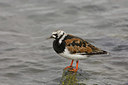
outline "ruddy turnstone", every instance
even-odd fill
[[[74,71],[75,73],[78,69],[78,66],[79,60],[84,59],[85,59],[89,56],[92,55],[103,54],[107,54],[107,52],[96,47],[84,40],[83,39],[76,36],[75,36],[68,34],[65,32],[61,30],[56,30],[58,31],[53,32],[51,37],[48,39],[52,38],[54,39],[53,46],[54,50],[60,55],[66,58],[71,59],[72,59],[70,66],[65,67],[65,69],[70,68],[72,68],[74,69],[68,70],[70,71]],[[74,59],[76,62],[76,68],[74,68],[73,67],[73,65],[72,67]]]

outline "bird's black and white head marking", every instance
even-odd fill
[[[60,44],[61,44],[62,40],[64,39],[67,34],[63,31],[62,30],[58,30],[54,32],[52,32],[52,38],[57,39],[58,39]]]
[[[54,39],[58,39],[65,34],[65,32],[61,30],[57,30],[57,31],[52,32],[52,36]]]

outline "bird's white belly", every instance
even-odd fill
[[[64,52],[59,54],[60,55],[66,58],[71,59],[77,60],[86,59],[87,57],[87,55],[82,55],[75,53],[77,54],[70,54],[70,53],[66,48]]]

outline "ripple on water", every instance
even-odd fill
[[[98,11],[103,12],[107,10],[108,9],[102,6],[94,5],[85,5],[87,6],[82,6],[82,8],[81,9],[86,11],[87,13],[87,11],[92,12],[100,12]]]
[[[8,70],[10,68],[16,69],[20,69],[27,68],[29,66],[24,64],[20,64],[18,65],[12,65],[8,66]]]
[[[128,51],[128,45],[119,45],[115,47],[111,50],[114,51],[124,51],[122,50]]]
[[[44,70],[41,68],[33,67],[30,67],[22,69],[21,73],[31,73],[29,74],[34,73],[42,73],[48,70]]]
[[[3,76],[12,78],[16,78],[21,76],[21,74],[19,73],[14,72],[10,72],[8,73],[4,73],[4,75]]]
[[[18,48],[8,48],[3,51],[9,51],[18,50]]]
[[[128,62],[126,61],[113,61],[112,63],[113,65],[122,66],[128,66]]]
[[[103,46],[107,46],[112,47],[110,46],[114,46],[116,45],[112,42],[105,42],[107,43],[103,44]]]
[[[0,7],[5,7],[3,8],[7,7],[11,7],[11,5],[9,4],[0,2]]]

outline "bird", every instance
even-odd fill
[[[57,30],[51,33],[53,34],[47,39],[54,39],[53,44],[53,48],[58,55],[59,53],[59,55],[68,59],[72,60],[70,65],[64,68],[64,69],[73,68],[69,70],[70,71],[77,72],[78,68],[79,59],[80,60],[85,59],[89,57],[89,56],[96,55],[104,54],[108,54],[108,52],[100,49],[100,48],[95,47],[95,46],[83,39],[79,37],[75,36],[71,34],[68,34],[62,30]],[[73,62],[76,61],[76,66],[74,69],[73,66]]]

